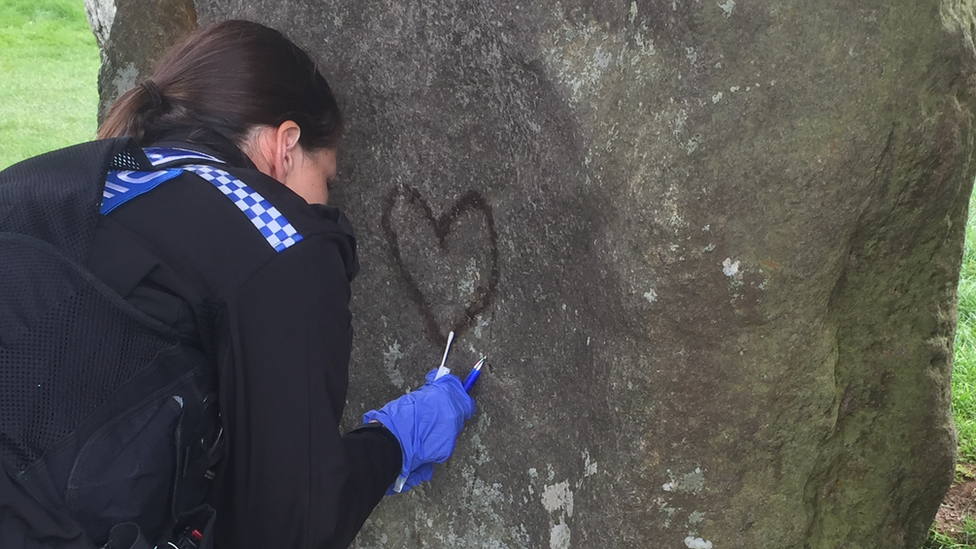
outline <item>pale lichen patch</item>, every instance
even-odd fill
[[[974,36],[976,36],[976,0],[943,0],[940,5],[940,17],[944,28],[950,32],[961,34],[966,45],[971,52],[976,56],[976,45],[974,45]]]
[[[677,491],[697,493],[701,491],[704,486],[704,473],[700,467],[691,472],[683,475],[681,479],[674,476],[669,469],[668,473],[670,481],[661,486],[663,491],[670,492],[679,492]]]
[[[134,87],[139,76],[139,71],[133,63],[128,63],[123,69],[118,72],[113,80],[113,83],[117,91],[116,96],[120,95]]]
[[[563,522],[560,523],[553,526],[550,535],[550,549],[570,549],[571,533],[569,526]]]
[[[476,315],[476,324],[473,329],[473,333],[477,339],[481,339],[483,336],[483,330],[489,326],[491,319],[483,317],[483,315]]]
[[[584,471],[583,476],[586,477],[592,476],[598,472],[598,463],[594,460],[591,461],[591,458],[588,450],[584,450],[583,454],[584,462]]]
[[[561,509],[564,510],[567,516],[573,516],[573,493],[567,480],[553,485],[549,485],[545,486],[542,496],[542,503],[546,510],[552,513]]]
[[[684,540],[685,545],[690,549],[712,549],[713,545],[711,541],[704,540],[704,539],[691,536],[687,536]]]
[[[397,367],[397,362],[405,356],[401,350],[399,343],[395,341],[383,354],[383,361],[384,369],[391,382],[398,388],[403,388],[405,381],[401,373]]]
[[[740,265],[739,261],[734,261],[730,258],[726,258],[722,264],[722,268],[723,274],[727,277],[735,277],[739,273]]]
[[[722,9],[726,18],[730,18],[732,14],[736,5],[735,0],[726,0],[725,2],[717,5]]]

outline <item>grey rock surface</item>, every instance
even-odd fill
[[[954,435],[948,406],[957,281],[967,203],[973,180],[974,1],[704,0],[426,1],[197,0],[200,21],[247,17],[280,28],[312,52],[339,95],[348,119],[334,199],[357,224],[363,271],[355,285],[356,342],[346,425],[352,427],[361,413],[413,387],[439,362],[446,333],[458,331],[449,365],[462,374],[484,352],[492,363],[476,390],[479,407],[450,462],[436,468],[432,483],[381,503],[354,546],[365,548],[917,548],[952,477]]]
[[[146,78],[163,53],[180,37],[197,26],[196,13],[192,0],[84,0],[87,18],[100,50],[102,63],[98,78],[99,101],[98,120],[102,120],[115,98]]]

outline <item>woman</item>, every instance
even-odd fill
[[[209,543],[208,518],[200,519],[202,486],[212,478],[206,500],[216,511],[215,545],[220,549],[346,547],[397,476],[408,477],[407,488],[429,477],[430,463],[445,460],[463,423],[473,412],[473,403],[454,376],[444,376],[370,414],[369,423],[343,436],[337,430],[345,399],[352,332],[349,313],[350,282],[359,269],[351,225],[341,212],[325,204],[336,169],[336,150],[342,127],[340,112],[329,87],[307,54],[276,31],[252,22],[228,21],[196,32],[165,55],[150,78],[118,98],[98,131],[99,139],[131,137],[115,150],[110,170],[85,267],[133,307],[176,332],[181,348],[205,365],[195,372],[196,386],[165,402],[182,414],[176,434],[200,431],[197,461],[177,455],[177,483],[164,521],[87,509],[84,497],[64,509],[100,545],[111,521],[135,522],[150,542]],[[221,431],[207,430],[208,371],[215,371]],[[200,395],[199,412],[190,413],[193,395]]]

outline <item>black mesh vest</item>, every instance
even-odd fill
[[[8,540],[0,526],[0,547],[82,547],[106,544],[112,526],[134,522],[151,543],[169,539],[187,513],[199,513],[209,469],[217,459],[219,431],[215,393],[215,368],[202,352],[183,343],[173,330],[135,309],[83,267],[91,247],[107,171],[150,167],[141,151],[124,138],[83,144],[33,158],[0,172],[0,462],[10,482],[0,484],[0,503],[31,500],[37,506],[14,518],[26,524],[23,543]],[[63,541],[66,521],[73,521],[86,533],[87,540]],[[42,531],[49,520],[36,519],[38,508],[48,512],[59,526],[58,531]],[[20,495],[3,495],[4,486]]]

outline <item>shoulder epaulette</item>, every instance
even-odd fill
[[[150,147],[143,150],[152,165],[161,169],[149,171],[115,170],[108,172],[100,212],[105,215],[132,199],[148,192],[165,182],[174,179],[185,171],[193,173],[210,183],[234,203],[276,252],[280,252],[304,239],[279,210],[245,183],[228,172],[215,166],[186,163],[203,161],[224,164],[219,158],[192,150]]]
[[[284,216],[260,194],[252,189],[242,181],[229,173],[216,167],[201,165],[189,165],[184,168],[211,183],[235,204],[241,212],[245,214],[266,240],[276,251],[280,252],[304,239]]]

